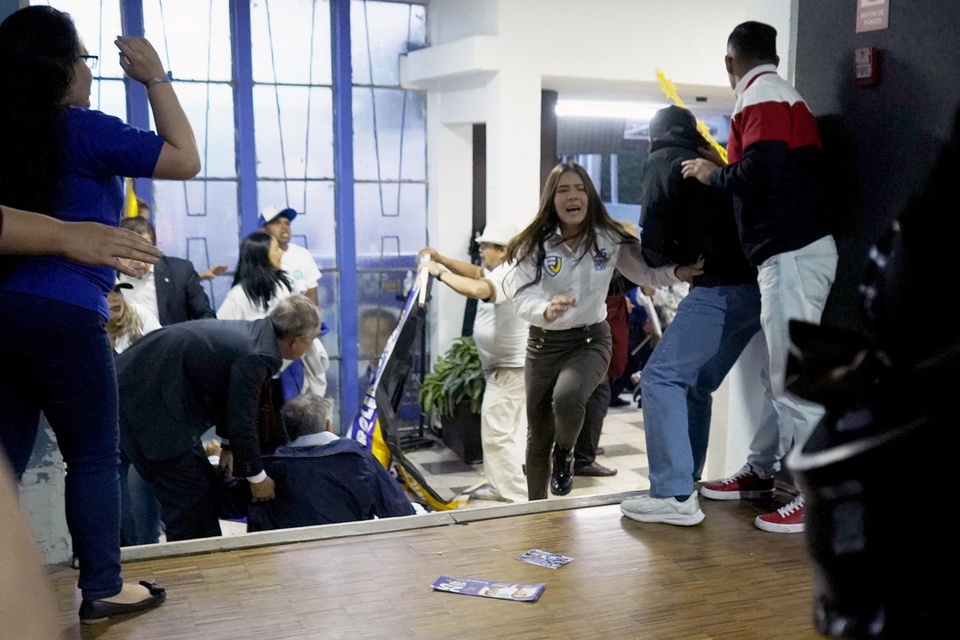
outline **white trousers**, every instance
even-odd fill
[[[526,415],[526,398],[523,367],[512,368],[497,368],[486,375],[486,385],[481,410],[481,434],[484,470],[484,474],[492,489],[505,500],[512,502],[527,501],[527,484],[522,469],[527,428]]]
[[[764,420],[751,445],[751,455],[748,461],[761,476],[773,474],[782,453],[782,443],[792,442],[794,446],[802,446],[824,414],[823,406],[798,398],[785,390],[785,379],[787,358],[790,345],[789,320],[796,319],[812,323],[819,323],[832,285],[835,279],[838,255],[834,239],[829,235],[797,250],[776,255],[763,262],[758,269],[758,279],[761,295],[761,323],[769,355],[769,371],[770,391],[778,421]]]

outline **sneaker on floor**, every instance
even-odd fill
[[[804,501],[802,496],[798,496],[793,501],[774,512],[758,516],[755,520],[755,524],[759,529],[770,532],[785,533],[796,533],[804,531]]]
[[[648,495],[623,501],[620,506],[621,514],[637,522],[662,523],[684,526],[692,526],[701,523],[705,516],[700,508],[696,492],[695,490],[686,501],[681,502],[674,498],[653,498]]]
[[[469,494],[471,499],[480,500],[487,500],[502,501],[503,499],[501,495],[490,487],[483,487]]]
[[[747,464],[733,475],[720,481],[708,483],[701,487],[700,492],[704,497],[716,500],[736,500],[742,498],[760,498],[772,495],[774,488],[774,478],[762,478],[752,470],[751,465]]]

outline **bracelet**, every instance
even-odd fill
[[[443,270],[440,270],[437,276],[437,280],[442,283],[443,282],[442,277],[442,275],[447,271]]]
[[[143,83],[144,87],[148,89],[157,84],[170,83],[172,82],[172,78],[168,75],[163,75],[165,76],[160,76],[149,79]]]

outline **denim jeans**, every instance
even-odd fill
[[[705,464],[711,418],[712,394],[720,385],[750,340],[760,329],[761,293],[755,283],[709,287],[694,287],[681,302],[676,315],[643,370],[641,381],[644,422],[652,497],[663,498],[691,494]]]
[[[118,399],[113,350],[103,327],[104,320],[97,312],[30,294],[0,291],[0,440],[19,480],[26,469],[38,431],[41,410],[49,421],[66,464],[65,491],[66,520],[80,568],[78,585],[85,599],[99,599],[117,595],[123,586],[120,576],[120,496],[118,476]]]
[[[835,242],[831,236],[827,236],[795,251],[782,253],[770,258],[760,265],[758,275],[761,297],[761,321],[769,354],[769,374],[774,403],[779,419],[779,431],[769,428],[759,429],[751,447],[750,463],[763,474],[771,473],[768,463],[772,452],[779,450],[781,438],[792,436],[793,446],[802,446],[825,412],[821,406],[794,396],[785,390],[785,376],[788,351],[790,346],[789,321],[795,319],[818,324],[835,277],[838,256]]]

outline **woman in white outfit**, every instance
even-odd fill
[[[700,264],[649,268],[641,256],[639,241],[609,216],[586,170],[574,163],[557,164],[547,179],[536,218],[507,245],[507,262],[516,264],[503,283],[506,293],[514,298],[518,315],[530,323],[525,368],[528,427],[526,466],[529,500],[546,499],[548,482],[554,495],[566,495],[572,488],[574,447],[583,423],[586,404],[592,393],[606,376],[611,356],[611,334],[606,319],[606,294],[615,269],[634,282],[666,287],[701,273]],[[552,448],[553,472],[550,476]]]

